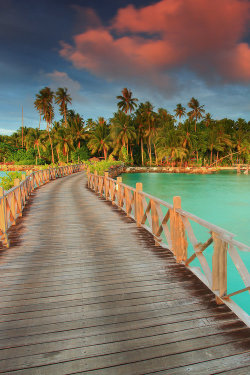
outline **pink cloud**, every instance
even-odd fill
[[[216,76],[225,81],[240,82],[250,81],[250,45],[241,42],[247,30],[250,17],[250,2],[243,0],[161,0],[155,4],[137,9],[132,5],[119,9],[115,17],[111,20],[109,28],[98,25],[74,37],[74,46],[63,43],[60,53],[63,57],[69,60],[79,69],[86,69],[94,74],[110,79],[121,78],[141,77],[149,79],[159,77],[172,69],[187,68],[206,79]]]

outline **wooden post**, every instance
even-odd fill
[[[218,234],[213,232],[212,234],[214,246],[214,251],[212,259],[212,290],[219,291],[219,296],[222,297],[227,294],[227,254],[228,244],[220,238]],[[221,305],[223,302],[221,299],[216,297],[216,302]]]
[[[16,188],[16,194],[15,192],[17,199],[16,197],[17,208],[16,212],[18,215],[19,213],[21,217],[22,216],[22,212],[21,195],[20,185],[20,181],[17,177],[17,179],[14,179],[14,185]]]
[[[109,192],[109,188],[108,190],[109,185],[109,181],[106,179],[109,177],[109,173],[107,172],[105,172],[104,175],[105,176],[104,179],[105,195],[106,200],[108,200]]]
[[[94,172],[94,190],[97,191],[98,185],[98,177],[96,169]]]
[[[141,196],[140,196],[139,192],[143,191],[143,184],[141,183],[136,183],[135,201],[135,216],[137,227],[139,227],[141,226],[141,222],[143,214],[143,209]]]
[[[121,188],[120,183],[122,183],[122,177],[117,177],[117,186],[118,188],[117,193],[117,197],[118,207],[121,208],[121,203],[122,205],[121,200],[122,200],[121,197],[122,199],[121,194]]]
[[[90,185],[90,169],[89,165],[86,172],[87,174],[87,178],[88,188],[92,187]]]
[[[155,201],[152,198],[151,201],[151,209],[152,227],[152,231],[155,237],[155,245],[158,246],[160,245],[156,238],[156,235],[159,229],[159,216],[157,210]]]
[[[176,209],[181,209],[181,197],[176,195],[173,199],[173,209],[170,215],[171,233],[172,244],[173,252],[176,257],[176,260],[178,264],[182,261],[186,261],[187,257],[187,242],[186,238],[184,225],[179,214],[176,211]]]
[[[6,208],[6,199],[4,195],[4,189],[0,186],[0,226],[0,230],[2,233],[2,241],[4,245],[8,248],[9,246],[9,242],[7,232],[7,227]]]

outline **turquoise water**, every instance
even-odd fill
[[[238,175],[234,172],[226,171],[210,175],[172,174],[149,173],[127,174],[122,175],[123,182],[128,185],[135,187],[137,181],[143,183],[143,191],[144,191],[170,203],[172,203],[173,196],[177,195],[181,196],[183,209],[192,213],[235,234],[235,239],[250,246],[250,175],[246,175],[242,174]],[[238,273],[229,256],[228,259],[228,293],[244,287],[244,285]],[[232,298],[250,315],[250,299],[248,291]],[[197,224],[192,223],[193,229],[199,242],[208,239],[208,231],[202,228]],[[250,271],[250,253],[239,252],[241,257]],[[209,263],[211,265],[212,250],[212,246],[204,252]],[[191,265],[199,266],[198,260]],[[189,246],[189,254],[192,254],[191,246]]]

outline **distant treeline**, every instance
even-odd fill
[[[159,165],[163,164],[182,165],[201,165],[245,163],[250,163],[250,123],[241,118],[236,121],[226,118],[219,120],[214,120],[210,114],[205,112],[204,106],[195,98],[191,98],[186,107],[178,103],[172,115],[167,109],[161,108],[155,110],[151,102],[139,103],[138,99],[132,97],[132,92],[126,88],[122,89],[122,94],[116,97],[118,109],[109,120],[99,117],[96,121],[92,119],[83,120],[83,116],[68,107],[72,100],[66,88],[59,88],[54,94],[49,87],[45,87],[36,96],[34,104],[41,118],[45,120],[47,125],[46,130],[40,130],[40,121],[38,128],[22,126],[10,136],[0,136],[0,161],[13,161],[20,164],[42,164],[54,162],[86,160],[91,156],[122,160],[128,163],[140,165]],[[54,105],[58,105],[62,117],[60,121],[54,121]]]

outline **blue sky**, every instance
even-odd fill
[[[229,117],[235,119],[242,117],[250,121],[250,91],[249,2],[244,0],[220,0],[219,4],[214,0],[178,0],[140,1],[110,0],[106,2],[95,0],[45,0],[41,1],[27,0],[0,0],[0,36],[1,46],[0,69],[0,134],[7,134],[21,126],[22,105],[24,109],[24,125],[36,127],[40,119],[33,105],[36,93],[46,85],[54,89],[67,86],[73,98],[72,107],[86,119],[102,116],[109,119],[116,110],[116,97],[124,87],[129,88],[140,101],[150,100],[156,108],[163,107],[172,112],[178,102],[185,106],[192,96],[196,97],[215,118]]]

